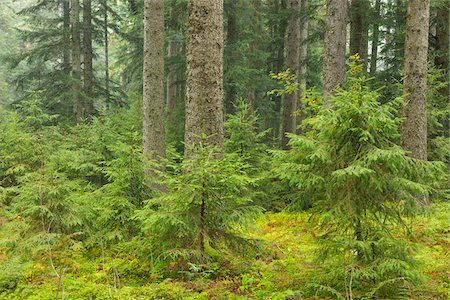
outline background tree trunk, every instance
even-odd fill
[[[72,55],[72,77],[73,81],[72,85],[73,95],[73,103],[75,118],[77,122],[82,122],[84,118],[82,101],[81,94],[81,42],[80,35],[79,12],[80,8],[79,4],[79,0],[71,0],[71,7],[70,12],[72,37],[71,41]]]
[[[188,4],[188,34],[187,57],[187,74],[185,142],[185,157],[189,158],[195,154],[195,150],[202,141],[209,145],[216,146],[219,150],[223,150],[224,137],[223,100],[224,96],[223,85],[223,0],[190,0]],[[204,141],[202,135],[207,136]]]
[[[62,0],[63,18],[63,31],[64,29],[63,38],[63,67],[64,71],[68,74],[70,73],[70,46],[69,48],[70,42],[70,7],[69,0]]]
[[[176,117],[177,102],[181,96],[180,79],[178,75],[177,68],[173,66],[170,66],[168,71],[166,83],[167,87],[166,95],[167,99],[166,103],[167,109],[168,123],[172,125],[177,122]],[[168,42],[168,57],[172,59],[178,56],[182,50],[182,46],[179,40],[177,40],[177,35]],[[169,26],[171,30],[178,30],[178,24],[176,12],[176,0],[171,0],[170,15],[170,21]]]
[[[368,12],[370,8],[369,1],[367,0],[352,0],[350,10],[350,55],[359,54],[361,60],[364,65],[367,65],[368,47]]]
[[[325,41],[324,50],[324,68],[323,72],[324,94],[324,99],[326,103],[329,103],[330,96],[334,94],[335,89],[343,85],[345,78],[345,64],[346,42],[347,10],[347,0],[327,0],[326,15]]]
[[[227,78],[225,88],[225,98],[224,100],[225,114],[232,114],[234,111],[234,106],[236,102],[238,94],[236,87],[236,81],[233,75],[234,68],[240,67],[237,64],[239,60],[239,52],[237,48],[238,36],[237,9],[240,0],[225,0],[226,19],[227,29],[226,34],[225,55],[228,60],[226,63],[231,74]]]
[[[144,159],[158,159],[165,156],[165,141],[164,118],[164,0],[144,0],[144,50],[143,91],[143,147]]]
[[[300,0],[288,0],[288,7],[290,15],[287,28],[286,43],[286,61],[285,67],[291,71],[291,74],[298,76],[299,74],[299,57],[300,35],[300,23],[299,19],[300,7]],[[286,136],[286,132],[295,133],[296,129],[296,117],[294,114],[297,109],[297,105],[299,97],[298,90],[289,95],[285,95],[283,99],[283,117],[282,128],[281,145],[283,149],[287,149],[288,138]]]
[[[405,120],[402,129],[402,145],[406,151],[410,151],[410,155],[415,158],[425,160],[427,159],[427,125],[426,104],[427,82],[427,64],[428,42],[429,12],[429,0],[408,0],[407,13],[407,22],[405,51],[404,74],[404,102],[403,113]]]
[[[380,34],[379,22],[381,15],[381,0],[376,0],[375,6],[374,9],[373,17],[374,23],[373,21],[372,36],[372,45],[370,63],[370,76],[374,76],[376,73],[377,69],[378,53],[378,49]]]
[[[85,116],[89,118],[92,116],[93,110],[93,70],[93,60],[92,37],[92,27],[91,4],[91,0],[83,0],[83,47],[84,67],[83,71],[84,83],[84,92],[85,96],[84,101],[84,106]]]
[[[437,11],[436,20],[436,49],[435,66],[441,69],[445,72],[447,80],[448,80],[449,60],[449,39],[450,35],[449,28],[450,7],[450,3],[444,6]],[[447,87],[440,90],[440,92],[444,97],[448,98],[450,94],[449,91],[450,85],[447,83]]]
[[[300,113],[297,119],[297,125],[301,124],[304,117],[304,106],[301,100],[304,92],[307,88],[307,74],[308,44],[309,22],[309,5],[308,0],[301,0],[301,5],[300,9],[301,13],[300,24],[300,32],[299,65],[299,81],[300,85],[299,92],[298,108],[300,108]]]

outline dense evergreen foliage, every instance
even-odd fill
[[[154,0],[1,0],[0,13],[0,299],[450,299],[450,213],[449,32],[450,2],[446,0],[351,0]],[[413,21],[430,8],[428,39]],[[340,3],[349,3],[348,9],[332,10]],[[332,54],[346,48],[345,56]],[[160,13],[156,21],[150,13]]]

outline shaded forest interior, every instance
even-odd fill
[[[435,299],[450,299],[450,81],[449,74],[450,0],[0,0],[0,299]]]

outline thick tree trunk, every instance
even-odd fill
[[[79,12],[80,8],[79,4],[79,0],[71,0],[71,11],[70,9],[71,26],[72,40],[71,38],[72,58],[72,75],[73,81],[72,85],[73,99],[74,103],[73,103],[75,118],[77,122],[81,122],[84,120],[83,107],[81,93],[81,44],[80,33]]]
[[[346,42],[347,10],[347,0],[327,0],[326,15],[325,41],[324,52],[324,71],[323,69],[324,98],[325,102],[328,106],[331,97],[335,92],[336,88],[340,87],[343,85],[345,78],[345,62]]]
[[[285,67],[291,71],[291,74],[298,76],[299,74],[299,57],[300,35],[300,23],[299,19],[300,7],[300,0],[288,0],[288,8],[291,15],[289,19],[287,28],[286,53]],[[295,133],[296,129],[296,118],[295,113],[297,110],[297,105],[299,97],[298,91],[295,91],[290,94],[285,95],[283,99],[283,115],[282,128],[281,145],[283,149],[287,149],[288,137],[287,139],[286,133]]]
[[[427,82],[427,64],[428,42],[429,14],[429,0],[408,0],[406,37],[405,50],[404,73],[404,101],[403,114],[405,118],[402,130],[402,145],[405,150],[409,151],[412,157],[423,160],[427,160],[427,125],[426,104]]]
[[[439,9],[436,16],[436,52],[435,63],[436,67],[443,69],[445,73],[448,81],[449,67],[449,40],[450,34],[449,30],[450,4],[445,5],[447,6]],[[441,94],[448,99],[449,97],[449,84],[447,84],[447,87],[440,90]]]
[[[188,34],[187,57],[187,70],[186,111],[185,140],[185,157],[189,158],[195,155],[196,148],[202,143],[216,147],[223,152],[224,135],[223,112],[223,100],[224,96],[223,85],[223,0],[190,0],[188,4]]]
[[[91,0],[83,0],[83,45],[84,67],[83,71],[84,83],[84,92],[85,96],[84,103],[84,110],[85,116],[89,118],[92,117],[93,109],[93,60],[92,37],[92,25],[91,4]]]
[[[377,70],[378,52],[379,37],[380,33],[379,26],[379,22],[381,15],[381,0],[376,0],[374,11],[373,25],[372,32],[372,45],[370,63],[370,75],[373,76],[375,75]]]
[[[164,0],[144,0],[144,50],[143,91],[143,147],[144,159],[158,159],[165,156],[165,141],[164,118]],[[151,175],[149,171],[146,172]]]

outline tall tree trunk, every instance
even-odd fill
[[[352,0],[350,10],[350,24],[351,22],[350,31],[350,55],[359,54],[361,61],[365,66],[367,62],[368,50],[368,24],[367,20],[368,16],[367,13],[370,8],[369,2],[366,0]]]
[[[290,70],[292,74],[298,76],[299,74],[299,56],[300,36],[300,32],[299,28],[300,24],[299,20],[300,6],[300,0],[289,0],[288,5],[290,16],[287,27],[286,56],[286,63],[285,67]],[[283,149],[287,149],[288,139],[285,133],[295,133],[296,129],[296,116],[294,115],[297,109],[297,105],[299,97],[298,95],[298,91],[295,91],[290,94],[285,95],[283,99],[283,117],[282,128],[281,145]]]
[[[435,64],[437,68],[443,69],[445,73],[448,81],[449,67],[449,43],[450,31],[449,33],[450,2],[443,7],[438,10],[436,18],[436,51]],[[449,90],[450,86],[447,83],[447,87],[440,90],[440,92],[445,98],[449,99]]]
[[[167,88],[166,94],[167,100],[166,102],[167,108],[168,123],[173,125],[177,122],[176,117],[177,102],[181,96],[180,79],[177,72],[177,68],[173,66],[170,66],[169,69],[166,82]],[[176,37],[170,40],[168,44],[168,57],[171,58],[177,57],[181,51],[181,44]],[[176,12],[176,0],[171,0],[170,19],[169,26],[171,30],[178,30],[178,24]]]
[[[252,19],[254,20],[252,29],[255,33],[259,33],[263,32],[260,12],[261,10],[261,0],[252,0],[251,3],[252,15]],[[251,42],[249,46],[249,54],[248,67],[251,69],[258,69],[263,68],[258,57],[257,52],[259,45],[259,40],[255,38]],[[247,84],[246,89],[246,93],[249,105],[249,112],[252,113],[255,111],[256,93],[256,87],[252,79]]]
[[[379,26],[379,22],[381,15],[381,0],[376,0],[374,11],[372,34],[372,45],[370,63],[370,75],[373,76],[375,75],[377,70],[378,52],[379,37],[380,33]]]
[[[227,12],[227,26],[225,52],[228,59],[227,64],[226,64],[231,71],[230,73],[233,74],[233,69],[237,68],[238,59],[239,61],[238,55],[239,53],[237,49],[238,35],[238,28],[236,14],[237,14],[238,0],[226,0],[225,4]],[[225,114],[229,114],[233,113],[236,100],[237,96],[236,83],[234,80],[233,76],[228,76],[228,81],[226,87],[226,95],[224,101],[225,110]]]
[[[108,0],[103,0],[104,18],[104,44],[105,66],[105,99],[104,108],[106,109],[110,99],[109,80],[109,46],[108,25]]]
[[[88,118],[92,117],[93,109],[93,60],[92,37],[92,25],[91,4],[91,0],[83,0],[83,35],[84,67],[83,71],[84,83],[84,95],[85,93],[84,106],[85,114]]]
[[[70,72],[70,18],[70,7],[69,0],[62,0],[63,18],[63,31],[64,29],[63,38],[63,68],[68,75]]]
[[[427,65],[428,43],[429,13],[429,0],[408,0],[407,11],[407,21],[405,49],[404,74],[404,102],[403,113],[405,120],[402,129],[402,145],[405,150],[409,151],[412,157],[423,160],[427,160],[427,125],[426,104],[427,82]]]
[[[224,94],[223,87],[223,0],[189,0],[188,5],[188,34],[187,57],[187,79],[186,102],[185,147],[185,157],[192,157],[200,143],[204,142],[208,145],[214,146],[223,151],[224,136],[223,103]]]
[[[347,10],[347,0],[327,0],[326,13],[326,21],[325,36],[323,77],[324,89],[324,99],[326,104],[329,105],[330,98],[335,92],[336,88],[340,87],[343,85],[345,78],[345,62],[346,42]]]
[[[299,65],[300,63],[299,72],[300,85],[299,92],[299,98],[302,97],[304,92],[307,88],[307,67],[308,45],[309,21],[309,0],[301,0],[301,6],[300,10],[302,11],[300,22],[300,32]],[[304,117],[304,105],[300,99],[298,105],[300,109],[300,114],[297,118],[297,124],[301,124]]]
[[[82,101],[81,92],[81,44],[80,33],[79,12],[80,8],[79,4],[79,0],[71,0],[71,11],[70,9],[71,24],[72,40],[71,38],[72,58],[72,75],[73,81],[72,88],[74,103],[73,103],[75,118],[77,122],[81,122],[84,118]]]
[[[144,50],[143,89],[143,147],[144,159],[158,159],[165,156],[165,141],[164,118],[164,0],[144,0]],[[152,174],[147,169],[148,175]]]

